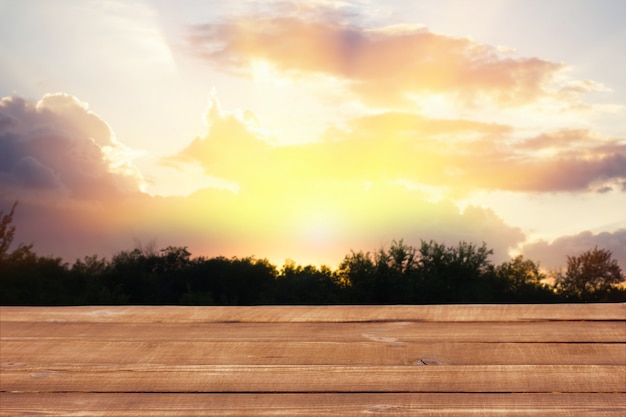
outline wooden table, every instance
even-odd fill
[[[0,307],[0,416],[316,416],[466,416],[470,415],[537,416],[626,416],[626,304],[576,305],[351,306],[308,307]]]

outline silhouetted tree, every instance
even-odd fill
[[[8,250],[13,241],[15,230],[15,226],[12,225],[12,220],[14,212],[17,202],[12,206],[12,207],[9,213],[5,214],[3,210],[0,213],[0,262],[7,256]]]
[[[416,248],[399,240],[373,253],[350,251],[334,273],[329,267],[301,266],[288,260],[280,271],[266,259],[242,258],[193,258],[186,247],[169,246],[158,251],[153,243],[117,253],[109,260],[94,255],[75,262],[71,268],[60,258],[51,256],[41,257],[32,251],[32,245],[21,244],[10,252],[16,231],[12,223],[17,202],[8,213],[0,211],[0,305],[154,304],[219,305],[298,304],[425,304],[487,302],[626,301],[626,286],[621,285],[626,279],[610,251],[595,248],[578,256],[568,257],[567,271],[555,274],[555,286],[548,285],[539,265],[520,256],[495,267],[488,259],[492,252],[484,243],[480,246],[465,241],[451,247],[433,241],[423,242]]]
[[[69,280],[68,267],[59,257],[40,257],[33,252],[22,248],[14,251],[0,262],[0,304],[7,305],[64,305],[70,303],[74,295],[82,290]]]
[[[151,258],[145,255],[138,247],[134,249],[121,251],[113,255],[105,279],[106,285],[110,288],[118,288],[127,298],[129,304],[156,304],[151,276],[152,268],[152,263]]]
[[[622,273],[621,269],[617,261],[613,258],[610,250],[596,248],[586,251],[577,256],[567,256],[567,268],[565,272],[557,272],[555,279],[556,290],[570,300],[581,301],[602,301],[612,290],[616,289],[617,284],[624,282],[626,278]]]
[[[19,244],[17,248],[11,252],[9,250],[13,242],[15,234],[15,227],[13,224],[13,216],[18,203],[16,201],[9,212],[0,211],[0,304],[10,305],[13,304],[38,304],[35,296],[38,288],[34,284],[41,279],[41,275],[37,270],[38,256],[32,250],[32,245]]]
[[[550,302],[558,301],[558,297],[552,289],[545,281],[547,277],[546,274],[542,273],[538,264],[520,255],[510,261],[502,263],[496,267],[497,285],[499,292],[498,297],[498,301],[505,302]]]
[[[256,259],[252,257],[230,259],[223,257],[207,259],[201,258],[193,262],[188,271],[186,281],[189,285],[185,299],[195,303],[199,301],[188,295],[199,291],[205,299],[218,305],[245,305],[274,304],[273,293],[277,272],[276,267],[265,259]]]
[[[319,268],[309,265],[302,267],[291,260],[287,260],[281,270],[276,280],[275,289],[275,302],[278,304],[309,304],[313,305],[334,304],[340,303],[341,289],[341,285],[329,268],[325,266]]]
[[[120,291],[128,297],[128,302],[134,304],[176,304],[188,288],[189,270],[192,262],[190,253],[186,247],[179,247],[169,246],[159,251],[150,246],[144,248],[139,246],[130,251],[121,251],[114,255],[105,276],[105,281],[110,291],[116,292]]]
[[[30,245],[19,244],[12,254],[9,253],[9,249],[14,239],[15,231],[15,227],[12,223],[15,209],[19,203],[16,201],[9,212],[5,214],[3,210],[0,210],[0,262],[8,258],[12,255],[16,257],[24,256],[31,252],[32,244]]]
[[[388,249],[381,248],[374,256],[375,266],[376,284],[375,289],[378,303],[393,304],[401,304],[414,303],[416,299],[415,297],[418,281],[418,254],[417,249],[410,245],[405,244],[402,239],[398,241],[394,240]]]
[[[154,256],[155,260],[153,267],[153,271],[163,273],[181,271],[190,265],[191,261],[191,254],[186,247],[179,247],[170,246],[160,250],[160,255]]]
[[[124,294],[120,286],[108,285],[107,278],[110,274],[111,270],[111,264],[107,259],[98,257],[98,255],[91,255],[75,261],[69,272],[76,287],[81,289],[81,293],[72,300],[72,304],[111,305],[124,304],[128,304],[128,296]]]
[[[419,250],[401,241],[393,241],[389,249],[382,248],[373,255],[368,252],[353,252],[344,258],[337,272],[339,277],[347,282],[351,302],[384,304],[399,303],[423,304],[431,303],[492,301],[496,295],[494,267],[487,258],[493,253],[484,244],[479,247],[471,243],[461,242],[456,247],[432,242],[422,241]]]
[[[448,246],[432,241],[428,242],[422,241],[419,251],[418,267],[420,275],[420,289],[416,299],[420,303],[478,302],[489,302],[494,300],[494,267],[488,258],[494,252],[487,248],[485,242],[480,246],[462,241],[456,246]]]
[[[337,274],[339,281],[343,283],[347,289],[348,293],[346,301],[353,303],[376,303],[377,296],[376,291],[375,263],[371,253],[360,251],[359,252],[351,251],[350,255],[346,255],[338,267]]]

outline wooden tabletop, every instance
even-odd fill
[[[0,307],[0,416],[281,416],[498,416],[626,416],[626,304],[580,304],[576,305],[531,305],[204,307]]]

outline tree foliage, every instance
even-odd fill
[[[555,299],[555,294],[551,287],[547,284],[547,275],[541,271],[539,264],[520,255],[509,261],[503,263],[496,267],[496,275],[502,290],[502,301],[511,302],[522,302],[530,300],[537,302],[547,302]]]
[[[15,231],[15,227],[12,223],[15,210],[19,202],[15,202],[9,212],[5,214],[3,210],[0,210],[0,262],[1,262],[12,257],[15,258],[25,257],[29,255],[32,247],[32,245],[19,244],[17,248],[12,253],[8,253],[14,239]]]
[[[613,259],[612,254],[609,250],[595,248],[594,249],[586,251],[577,256],[567,256],[567,267],[565,272],[556,274],[555,282],[557,291],[565,296],[567,299],[581,301],[602,301],[609,294],[617,289],[617,285],[626,280],[617,261]]]
[[[71,266],[58,257],[36,255],[32,250],[32,245],[20,245],[10,252],[15,234],[13,223],[15,204],[8,213],[0,212],[0,305],[166,304],[185,305],[335,304],[423,304],[517,302],[522,303],[541,303],[571,301],[626,301],[626,287],[620,285],[625,279],[611,252],[596,248],[578,256],[568,257],[567,271],[556,275],[552,286],[537,263],[519,256],[496,266],[489,260],[493,252],[486,245],[463,242],[450,246],[433,241],[423,241],[416,247],[399,240],[374,252],[351,251],[334,271],[325,266],[299,265],[288,259],[280,270],[265,259],[227,257],[193,258],[187,247],[168,246],[160,250],[152,243],[116,253],[110,260],[94,255],[76,261]]]
[[[17,203],[15,203],[8,214],[5,214],[4,211],[0,211],[0,260],[2,260],[7,256],[8,250],[14,238],[15,228],[12,224],[13,215]]]

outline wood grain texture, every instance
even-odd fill
[[[353,392],[505,392],[528,393],[553,392],[588,393],[597,392],[626,392],[626,366],[576,365],[541,365],[435,366],[376,366],[230,365],[191,365],[183,366],[142,364],[130,365],[105,364],[96,366],[66,365],[40,367],[22,364],[3,369],[0,391],[23,392],[178,392]]]
[[[577,305],[365,306],[296,307],[0,307],[0,416],[206,416],[351,416],[374,415],[427,416],[506,415],[527,416],[626,415],[626,304],[587,304]]]
[[[280,343],[284,341],[324,341],[340,343],[371,341],[382,343],[414,342],[539,343],[620,343],[626,341],[626,327],[622,321],[601,321],[595,322],[573,321],[556,322],[552,321],[526,322],[411,322],[404,321],[373,323],[369,322],[361,323],[212,323],[135,323],[121,322],[117,323],[59,322],[2,322],[0,328],[1,339],[43,340],[106,340],[111,341],[134,340],[154,341],[163,340],[194,341],[225,341],[238,342],[251,341]]]
[[[382,321],[414,321],[493,322],[558,320],[583,320],[587,321],[604,320],[626,320],[626,303],[614,303],[610,304],[555,304],[551,305],[507,304],[485,305],[383,306],[264,306],[242,307],[202,307],[158,306],[159,314],[155,314],[155,306],[134,306],[56,307],[47,307],[43,317],[39,308],[23,307],[0,307],[0,321],[42,321],[51,322],[58,321],[113,322],[154,323],[235,322],[321,322],[328,323]]]
[[[219,416],[238,417],[258,417],[279,416],[312,417],[411,416],[421,417],[432,416],[467,417],[471,415],[490,416],[554,417],[591,416],[622,417],[626,409],[623,398],[609,394],[385,394],[164,394],[138,394],[28,393],[14,394],[0,393],[0,417],[48,416],[70,417],[74,416],[165,417]]]
[[[146,341],[142,340],[115,340],[45,339],[39,340],[5,339],[3,346],[3,356],[9,358],[15,363],[24,363],[42,365],[96,365],[101,363],[132,364],[137,362],[154,364],[185,365],[203,364],[218,365],[389,365],[396,366],[417,364],[420,360],[437,362],[441,365],[578,365],[585,364],[608,365],[622,365],[626,363],[626,350],[623,345],[615,343],[495,343],[403,342],[399,343],[359,342],[342,343],[321,341],[281,342],[179,341],[166,339]],[[2,367],[9,366],[3,362]]]

